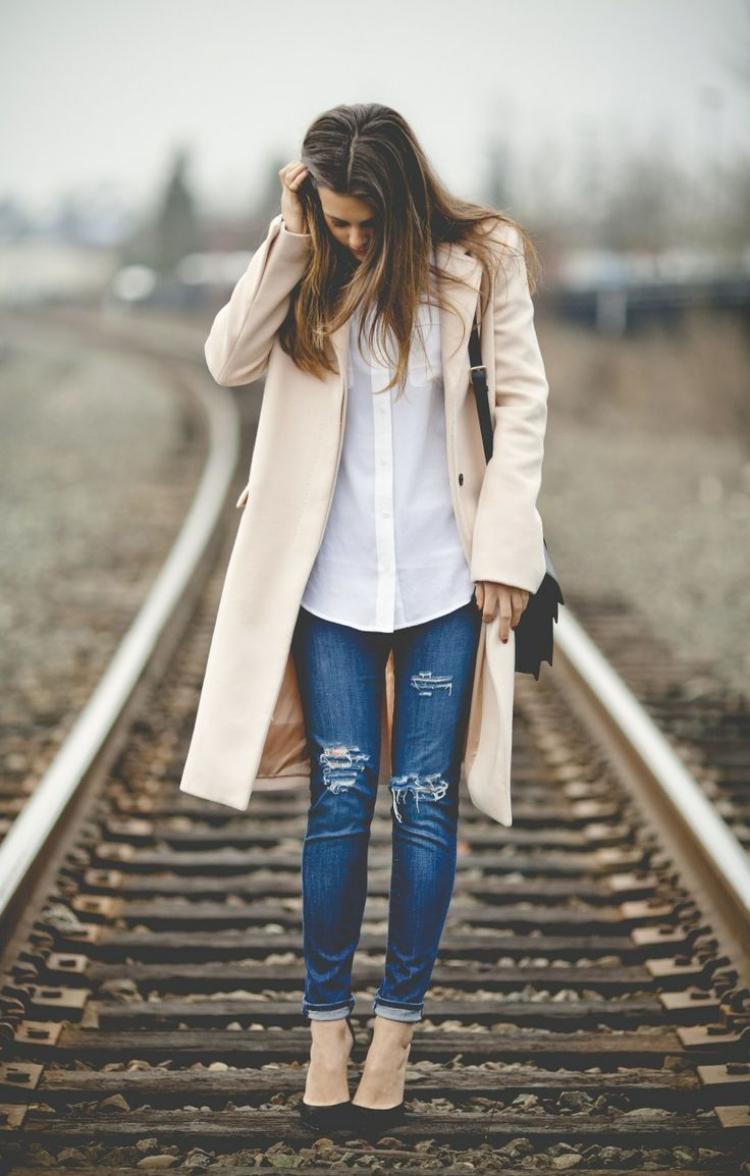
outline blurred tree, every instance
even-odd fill
[[[0,196],[0,241],[14,241],[33,235],[33,223],[22,202],[10,195]]]
[[[599,244],[616,249],[639,249],[654,252],[682,242],[688,213],[695,196],[687,174],[673,159],[665,144],[654,144],[647,150],[635,150],[619,160],[619,170],[602,215]]]
[[[507,141],[498,134],[492,133],[487,149],[487,169],[485,185],[486,201],[490,207],[501,210],[508,210],[512,202],[510,174],[511,170],[510,151]]]
[[[203,248],[203,236],[194,198],[186,176],[189,154],[186,148],[179,148],[176,152],[171,170],[153,222],[153,264],[160,273],[169,275],[186,255]]]

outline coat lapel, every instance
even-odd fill
[[[442,243],[438,246],[437,253],[438,265],[452,277],[459,279],[464,283],[445,281],[441,283],[443,294],[455,308],[455,313],[448,309],[440,309],[441,341],[446,412],[451,417],[466,393],[469,383],[469,367],[468,346],[472,323],[478,302],[482,269],[479,260],[459,245]]]

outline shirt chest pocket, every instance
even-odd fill
[[[409,361],[408,380],[411,385],[418,388],[428,387],[432,385],[442,378],[442,373],[440,368],[431,366],[424,362]]]
[[[416,339],[412,342],[408,364],[408,378],[410,383],[416,387],[424,387],[432,385],[442,380],[442,361],[439,335],[433,330],[427,336],[425,347],[420,340]]]

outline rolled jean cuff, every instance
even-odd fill
[[[391,1019],[406,1022],[412,1022],[421,1021],[423,1014],[423,1004],[417,1007],[399,1006],[391,1005],[383,1002],[376,998],[374,999],[372,1009],[373,1013]]]
[[[318,1006],[312,1005],[307,1002],[303,1002],[302,1009],[303,1015],[308,1019],[330,1020],[346,1018],[353,1010],[355,1002],[353,998],[345,1004],[333,1006]]]

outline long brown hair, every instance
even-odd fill
[[[389,330],[399,347],[394,378],[382,391],[404,384],[418,303],[432,276],[458,280],[432,264],[432,248],[441,242],[454,242],[471,251],[482,265],[482,314],[489,296],[491,277],[498,264],[497,245],[484,237],[498,223],[516,227],[523,243],[530,290],[535,288],[540,265],[538,255],[527,232],[513,219],[498,210],[452,196],[437,178],[407,121],[394,109],[377,103],[338,105],[317,116],[305,134],[300,155],[309,172],[298,191],[313,245],[307,270],[291,294],[289,310],[279,332],[281,346],[300,368],[322,378],[325,372],[338,370],[328,336],[346,321],[358,306],[363,310],[359,339],[361,345],[367,317],[371,313],[367,344],[372,348],[377,333],[381,355]],[[359,264],[337,242],[326,225],[317,186],[366,201],[372,208],[377,243]],[[436,288],[439,305],[456,313]]]

